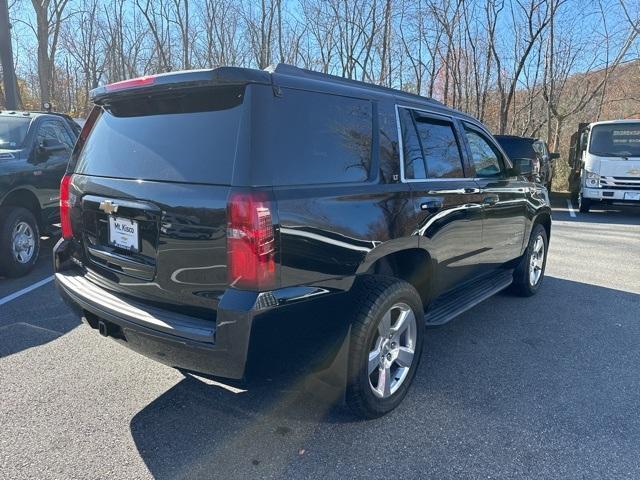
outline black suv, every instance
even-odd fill
[[[76,140],[81,128],[68,116],[55,113],[0,111],[0,276],[20,276],[29,271],[38,259],[40,231],[50,230],[52,225],[59,222],[59,187]]]
[[[546,186],[550,193],[552,186],[552,182],[555,168],[554,161],[559,158],[559,154],[554,152],[549,152],[546,142],[535,138],[510,135],[496,135],[495,138],[510,158],[529,158],[533,163],[533,174],[532,178]]]
[[[348,299],[349,309],[332,313],[349,327],[346,339],[345,390],[347,403],[364,418],[382,415],[400,403],[412,381],[420,359],[425,325],[440,325],[509,285],[522,295],[534,295],[542,281],[552,220],[546,191],[523,178],[532,168],[526,161],[512,164],[486,129],[477,120],[423,97],[281,65],[264,71],[228,67],[139,78],[98,88],[91,93],[95,106],[78,141],[61,188],[63,239],[55,246],[55,276],[60,293],[90,326],[143,354],[176,368],[234,379],[244,379],[258,324],[282,331],[281,316],[294,311],[298,323],[309,322],[312,314],[338,298]]]

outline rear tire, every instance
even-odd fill
[[[40,234],[37,221],[31,211],[21,207],[1,207],[0,212],[0,275],[8,277],[18,277],[26,274],[32,269],[38,258],[40,246]]]
[[[545,228],[540,224],[536,224],[533,229],[525,252],[519,264],[514,273],[514,281],[512,285],[512,291],[518,295],[523,296],[532,296],[536,294],[539,289],[544,277],[548,247],[548,238]]]
[[[355,301],[355,310],[351,333],[347,379],[346,402],[357,416],[368,419],[380,417],[394,409],[402,402],[413,380],[419,364],[423,346],[424,326],[424,318],[422,302],[420,296],[414,287],[406,282],[390,277],[372,275],[360,278],[354,287]]]

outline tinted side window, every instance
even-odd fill
[[[453,128],[453,123],[420,116],[416,116],[416,125],[426,164],[428,178],[459,178],[464,177],[462,162],[459,146]]]
[[[369,178],[372,153],[372,135],[373,127],[372,106],[371,101],[321,93],[283,88],[281,97],[274,98],[268,117],[268,134],[264,138],[268,158],[257,168],[269,168],[274,185],[290,185],[359,182],[365,181]]]
[[[59,121],[54,122],[54,126],[57,135],[59,139],[67,148],[67,149],[72,150],[74,146],[75,142],[71,135],[68,131],[66,127]]]
[[[501,175],[501,169],[500,154],[482,135],[472,130],[466,129],[466,135],[469,145],[472,159],[476,172],[476,177],[494,177]]]
[[[408,110],[403,108],[399,110],[401,128],[404,164],[404,179],[421,179],[426,178],[426,169],[421,146],[412,113]]]
[[[45,140],[52,143],[63,143],[69,152],[73,147],[73,141],[63,125],[60,122],[48,120],[41,124],[38,130],[37,139],[37,144],[41,143]]]

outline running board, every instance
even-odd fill
[[[513,281],[513,270],[499,271],[464,284],[440,296],[430,305],[429,309],[424,318],[427,326],[433,326],[442,325],[502,290],[508,287]]]

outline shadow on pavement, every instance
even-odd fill
[[[640,308],[640,295],[549,277],[537,297],[517,298],[504,293],[484,302],[444,327],[428,330],[421,365],[413,386],[403,404],[391,414],[377,421],[357,422],[344,407],[334,407],[332,399],[305,388],[309,376],[274,377],[237,394],[187,377],[134,416],[129,427],[140,454],[154,478],[188,478],[296,477],[332,471],[332,462],[344,461],[347,454],[353,471],[376,474],[376,448],[385,432],[397,434],[396,465],[404,465],[416,472],[437,474],[443,463],[485,458],[495,463],[525,462],[526,472],[544,477],[544,468],[563,470],[568,448],[580,466],[571,471],[577,476],[580,468],[602,469],[612,476],[620,467],[612,456],[610,463],[592,452],[598,448],[607,460],[611,445],[616,445],[621,456],[638,449],[626,439],[640,437],[639,400],[640,328],[636,315]],[[310,449],[314,454],[313,466],[303,460]]]
[[[35,289],[0,306],[0,358],[17,353],[29,348],[45,344],[67,333],[80,324],[80,319],[75,317],[64,304],[55,289],[52,281]],[[52,272],[51,250],[58,238],[47,238],[42,241],[40,256],[33,270],[25,276],[20,278],[0,278],[0,298],[4,298],[51,276]]]

